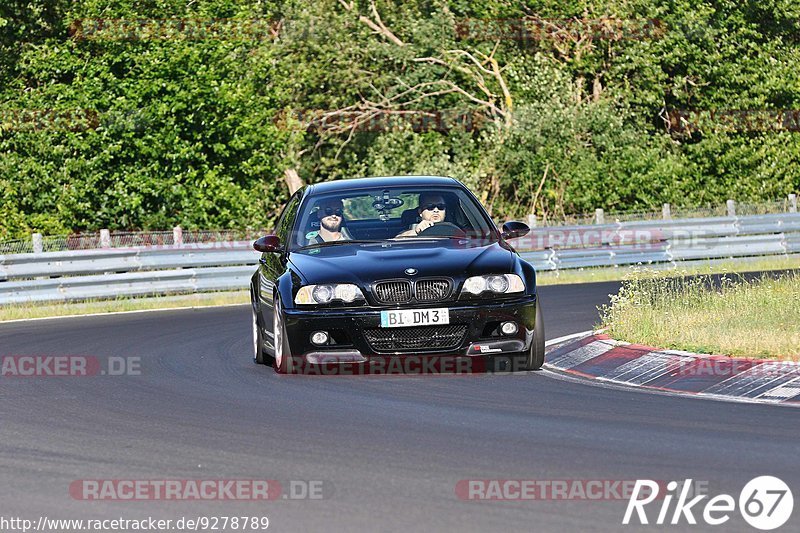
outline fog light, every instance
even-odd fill
[[[323,331],[316,331],[311,336],[311,340],[312,344],[319,346],[326,344],[328,342],[329,336],[327,332]]]
[[[513,322],[503,322],[501,325],[501,330],[503,334],[507,335],[511,335],[515,334],[518,330],[517,325]]]

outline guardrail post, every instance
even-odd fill
[[[736,210],[735,201],[731,199],[730,199],[726,201],[727,207],[727,216],[731,217],[735,217],[736,215]]]
[[[183,245],[183,237],[182,228],[178,225],[173,228],[173,244],[177,246]]]
[[[528,224],[529,227],[532,228],[537,227],[537,218],[535,214],[529,214],[527,218]]]
[[[32,233],[32,243],[33,253],[43,253],[43,237],[41,233]]]
[[[601,208],[597,208],[595,211],[595,224],[603,224],[605,223],[604,216],[604,210]]]
[[[789,212],[792,213],[796,213],[797,211],[797,195],[795,194],[790,194],[788,195],[789,205]]]
[[[100,229],[100,248],[110,248],[111,244],[110,233],[108,229]]]
[[[664,203],[662,207],[662,218],[665,220],[671,220],[671,207],[669,203]]]

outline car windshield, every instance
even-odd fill
[[[465,189],[454,187],[417,187],[384,187],[377,189],[356,189],[325,194],[312,195],[303,202],[290,238],[291,249],[320,247],[336,243],[361,244],[390,241],[418,242],[435,240],[468,239],[497,240],[496,228],[484,210]]]

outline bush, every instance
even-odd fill
[[[51,233],[99,229],[157,229],[179,224],[187,228],[252,228],[269,226],[288,196],[283,171],[294,168],[307,183],[373,174],[449,174],[466,182],[498,218],[523,216],[531,212],[550,219],[601,207],[611,211],[656,209],[666,201],[679,207],[718,204],[728,198],[748,201],[775,200],[800,189],[799,133],[706,128],[690,134],[667,133],[663,116],[674,109],[791,109],[800,106],[797,33],[800,8],[782,0],[766,0],[756,6],[703,0],[566,3],[559,1],[540,3],[535,13],[501,0],[386,0],[377,3],[379,19],[366,2],[280,0],[254,3],[243,0],[132,2],[128,0],[8,0],[0,9],[0,238],[21,237],[34,230]],[[561,24],[568,20],[614,18],[638,24],[658,19],[657,34],[625,39],[582,38],[566,31],[556,38],[491,40],[458,32],[464,18],[513,19],[533,14]],[[375,109],[388,113],[446,110],[486,117],[481,129],[415,132],[403,125],[382,131],[331,131],[280,119],[300,110],[367,112]],[[77,38],[88,30],[75,21],[101,17],[107,19],[234,19],[262,23],[263,37],[137,39]]]

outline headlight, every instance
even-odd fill
[[[494,293],[503,294],[522,292],[525,290],[525,285],[521,278],[515,274],[505,274],[501,275],[474,276],[467,279],[464,284],[462,291],[473,295],[478,295],[486,291],[490,291]]]
[[[310,285],[304,286],[300,289],[295,297],[295,304],[323,304],[331,302],[333,300],[340,300],[349,303],[359,299],[364,300],[363,294],[357,286],[352,284],[327,284],[325,285]]]
[[[469,277],[465,282],[463,290],[472,294],[476,295],[481,293],[486,290],[486,279],[481,276]]]
[[[331,301],[334,295],[334,291],[332,287],[327,285],[322,285],[314,287],[312,291],[312,301],[319,303],[327,303]]]
[[[503,293],[507,291],[511,285],[505,276],[492,276],[487,279],[487,284],[490,290],[497,293]]]

